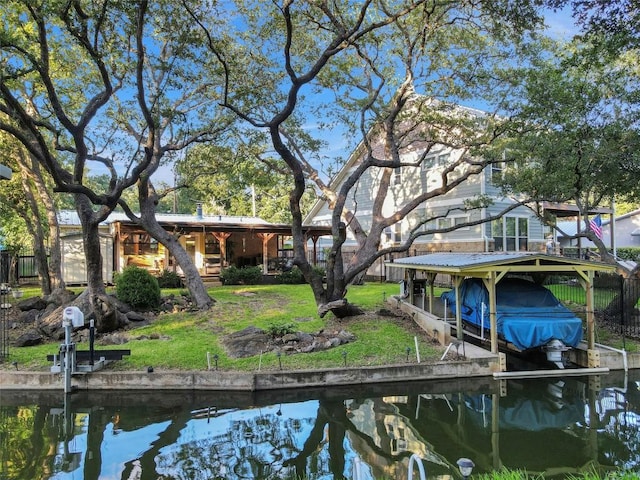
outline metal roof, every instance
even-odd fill
[[[252,216],[204,215],[157,213],[155,218],[164,227],[175,227],[191,231],[199,231],[204,227],[217,231],[250,231],[291,235],[291,225],[270,223],[261,218]],[[136,223],[132,221],[122,212],[112,212],[100,225],[119,224],[126,225],[130,227],[137,227]],[[81,223],[77,212],[70,210],[63,210],[58,212],[58,220],[61,225],[72,226],[80,226]],[[331,235],[331,226],[303,225],[302,229],[305,234],[318,236]]]
[[[390,262],[386,262],[386,266],[391,267],[457,274],[469,275],[473,274],[482,275],[492,271],[552,272],[584,270],[603,271],[614,271],[616,267],[604,263],[573,259],[554,255],[549,255],[532,252],[501,252],[453,253],[447,252],[400,258]]]

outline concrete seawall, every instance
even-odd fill
[[[318,370],[249,372],[207,371],[168,371],[156,370],[151,373],[135,371],[101,371],[72,376],[72,388],[76,390],[133,390],[137,389],[170,390],[215,390],[238,391],[266,391],[270,390],[401,382],[492,376],[499,368],[498,356],[483,356],[466,360],[370,367],[359,367]],[[64,375],[45,372],[19,371],[1,370],[0,375],[0,389],[5,390],[64,390]]]

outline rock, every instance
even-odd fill
[[[107,335],[103,335],[100,339],[100,344],[105,345],[121,345],[128,342],[128,337],[124,335],[117,333],[112,333]]]
[[[288,354],[299,353],[307,353],[329,349],[355,340],[355,336],[343,330],[329,333],[322,331],[315,335],[304,332],[295,333],[273,338],[264,331],[254,326],[250,326],[241,331],[232,333],[222,340],[230,356],[234,358],[240,358],[258,355],[262,353],[275,351],[279,350]]]
[[[21,311],[38,310],[44,310],[47,306],[47,302],[43,298],[39,297],[31,297],[17,303],[16,305]]]
[[[341,330],[342,331],[338,332],[337,336],[341,341],[341,343],[348,343],[352,342],[356,340],[356,336],[354,334]]]
[[[282,340],[284,343],[295,342],[299,341],[299,338],[297,334],[287,334],[282,337]]]
[[[41,311],[36,309],[32,309],[27,311],[22,312],[19,317],[19,321],[22,323],[35,323]]]
[[[125,315],[128,320],[132,322],[142,322],[147,320],[147,318],[143,315],[137,312],[133,311],[128,311]]]
[[[265,331],[254,326],[250,326],[238,332],[234,332],[223,339],[223,343],[227,350],[229,355],[233,358],[243,358],[257,355],[267,350],[270,338]]]
[[[42,298],[48,304],[52,304],[56,306],[65,305],[71,302],[76,299],[78,295],[73,292],[69,290],[63,290],[57,289],[49,295]]]
[[[298,332],[297,337],[298,341],[302,343],[309,343],[313,342],[314,337],[310,334],[303,332]]]
[[[43,342],[43,337],[35,332],[28,332],[19,336],[14,342],[14,346],[19,347],[25,347],[37,345]]]

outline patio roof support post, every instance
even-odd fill
[[[580,282],[585,291],[586,305],[586,321],[587,343],[587,362],[589,368],[595,368],[600,367],[599,355],[595,347],[595,315],[594,310],[595,306],[593,282],[595,274],[593,270],[583,271],[585,270],[576,269],[576,271],[580,277]]]
[[[268,243],[275,235],[275,233],[257,233],[257,236],[262,240],[263,272],[264,276],[268,274]]]
[[[313,245],[313,265],[316,266],[317,264],[317,243],[319,239],[319,235],[312,235],[311,238]]]
[[[409,269],[408,272],[408,276],[409,280],[408,283],[409,303],[414,306],[414,283],[416,275],[416,270],[414,269]]]
[[[212,235],[219,241],[220,245],[220,254],[221,258],[220,265],[221,268],[226,266],[226,239],[230,237],[232,233],[224,232],[211,232]]]
[[[585,286],[586,292],[586,307],[587,335],[588,348],[591,350],[595,349],[595,326],[594,303],[594,291],[593,287],[594,273],[591,269],[587,273],[587,280]]]

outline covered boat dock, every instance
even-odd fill
[[[497,355],[499,347],[496,308],[496,285],[508,275],[528,276],[540,283],[550,274],[570,275],[576,279],[585,291],[586,305],[586,328],[587,358],[583,365],[592,368],[600,367],[599,353],[596,349],[593,282],[597,272],[615,272],[616,266],[602,263],[531,252],[492,252],[490,253],[436,253],[399,259],[385,264],[389,268],[399,268],[404,270],[404,277],[402,289],[398,302],[409,309],[414,317],[422,316],[421,326],[434,335],[444,345],[451,341],[451,328],[448,322],[435,312],[436,305],[434,291],[436,279],[443,275],[449,275],[456,293],[455,326],[457,340],[461,342],[464,338],[461,314],[459,288],[464,278],[477,278],[482,280],[488,292],[490,347],[491,353]],[[417,296],[421,296],[421,309],[417,305]]]

